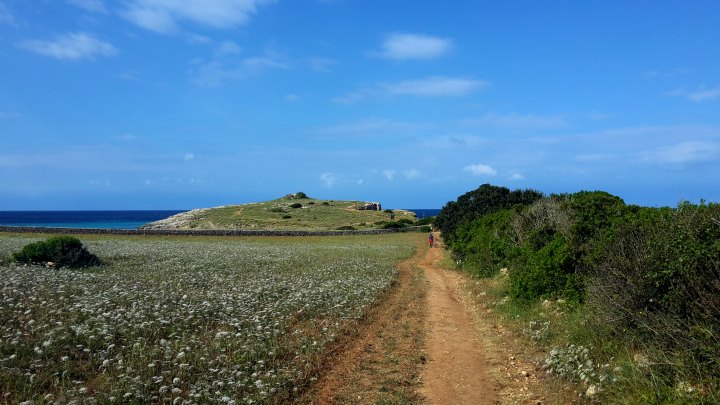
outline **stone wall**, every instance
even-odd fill
[[[333,236],[356,235],[373,235],[412,231],[417,231],[420,227],[414,226],[397,229],[346,230],[320,230],[316,231],[294,230],[245,230],[219,229],[215,230],[207,229],[180,230],[168,229],[137,229],[133,230],[115,229],[69,228],[0,226],[0,232],[9,233],[67,234],[76,235],[132,235],[187,236]]]

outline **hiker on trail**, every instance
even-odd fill
[[[434,238],[432,233],[430,233],[428,239],[430,248],[432,248],[434,243]]]

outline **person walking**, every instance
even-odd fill
[[[428,239],[430,248],[432,248],[434,244],[434,237],[432,233],[430,233]]]

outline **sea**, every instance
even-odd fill
[[[0,211],[0,225],[9,226],[61,227],[66,228],[122,229],[136,229],[147,223],[166,218],[188,210],[143,210],[121,211]]]
[[[115,211],[0,211],[0,226],[7,226],[58,227],[65,228],[119,229],[136,229],[145,224],[183,212],[188,210],[117,210]],[[417,214],[418,219],[437,215],[441,210],[437,209],[407,209]]]

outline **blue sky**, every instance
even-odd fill
[[[680,199],[720,201],[720,1],[534,1],[184,0],[0,0],[0,210],[69,209],[181,209],[268,200],[299,190],[317,198],[381,201],[388,208],[437,208],[486,182],[511,188],[533,188],[547,193],[602,189],[620,196],[628,203],[675,206]]]

